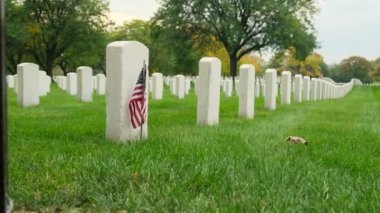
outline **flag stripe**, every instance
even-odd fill
[[[131,97],[129,101],[129,112],[131,117],[130,117],[133,128],[136,128],[141,126],[145,123],[146,119],[146,70],[146,66],[145,63],[141,71],[136,84],[133,90],[132,96]]]

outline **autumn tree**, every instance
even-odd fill
[[[291,71],[293,75],[296,74],[301,74],[307,76],[315,77],[328,76],[328,68],[321,54],[314,52],[310,54],[304,59],[297,59],[296,53],[294,49],[291,49],[286,51],[280,52],[274,55],[269,64],[268,67],[275,68],[280,72],[283,71]]]
[[[246,55],[254,51],[260,51],[266,48],[282,49],[286,49],[290,47],[297,49],[297,58],[301,58],[306,57],[315,46],[315,37],[313,33],[313,28],[311,20],[315,10],[315,0],[212,0],[208,1],[200,0],[163,0],[162,5],[155,17],[158,23],[162,26],[180,29],[185,32],[195,32],[200,34],[211,35],[215,36],[223,45],[228,54],[230,61],[230,72],[231,76],[236,76],[237,72],[237,65],[239,60]]]

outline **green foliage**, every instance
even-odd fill
[[[375,81],[380,82],[380,58],[377,58],[373,63],[373,70],[370,74],[370,75],[373,79]]]
[[[220,125],[213,127],[196,127],[196,97],[193,91],[184,100],[179,100],[170,95],[166,87],[163,101],[149,100],[149,140],[144,143],[122,145],[105,140],[105,97],[95,95],[93,103],[81,103],[54,86],[49,96],[41,98],[41,106],[30,108],[17,107],[16,95],[9,89],[9,176],[10,194],[18,211],[44,211],[48,207],[59,207],[65,212],[114,212],[125,209],[129,212],[249,212],[369,212],[380,208],[379,196],[380,190],[380,143],[379,127],[380,89],[365,87],[355,89],[349,96],[343,99],[314,102],[305,102],[288,106],[279,105],[275,112],[264,111],[262,98],[256,99],[255,120],[238,119],[238,97],[227,98],[221,95]],[[301,136],[312,142],[309,146],[290,146],[282,141],[289,135]]]
[[[163,26],[173,29],[179,29],[186,32],[197,32],[198,35],[213,35],[221,42],[228,53],[230,58],[230,72],[231,76],[236,76],[237,72],[237,63],[243,56],[254,51],[259,51],[266,48],[285,49],[292,47],[298,50],[298,58],[306,57],[315,46],[315,37],[312,30],[311,18],[315,11],[315,0],[286,0],[282,1],[272,0],[224,0],[218,1],[214,0],[210,1],[198,0],[163,0],[162,5],[157,14],[155,19]]]
[[[170,75],[175,74],[185,74],[196,75],[198,71],[198,64],[201,57],[202,46],[197,43],[200,40],[197,40],[196,35],[192,32],[185,31],[180,28],[166,25],[162,25],[157,19],[153,19],[151,24],[152,30],[152,37],[155,41],[154,46],[155,46],[153,54],[156,60],[157,61],[153,61],[153,69],[159,72]]]
[[[7,23],[10,27],[6,34],[11,38],[8,43],[8,50],[9,52],[8,63],[11,67],[11,71],[15,69],[15,65],[23,60],[25,53],[44,70],[51,76],[54,66],[60,65],[66,71],[71,71],[75,66],[82,65],[93,65],[100,64],[102,54],[99,52],[104,52],[104,35],[103,31],[107,24],[106,12],[108,11],[108,3],[103,0],[54,0],[50,1],[40,0],[24,0],[19,3],[16,1],[8,0],[10,4],[9,14],[7,17]]]
[[[166,75],[184,74],[195,75],[198,69],[198,62],[201,56],[199,53],[200,51],[196,46],[191,34],[187,34],[175,29],[168,29],[161,26],[153,20],[149,22],[141,20],[134,20],[130,22],[126,22],[121,26],[116,28],[114,31],[110,32],[108,38],[109,42],[120,40],[136,40],[145,44],[150,49],[150,63],[149,68],[151,72],[160,72]]]
[[[6,54],[7,58],[6,63],[6,69],[8,73],[12,74],[16,74],[17,70],[16,69],[17,65],[26,60],[27,56],[26,52],[27,50],[27,43],[30,38],[30,34],[26,33],[28,29],[27,20],[28,20],[26,12],[23,7],[19,4],[17,0],[6,0],[6,6],[7,4],[5,15],[6,13],[6,47],[7,45]]]
[[[356,78],[360,80],[364,83],[370,83],[372,82],[372,78],[370,77],[370,73],[373,69],[373,67],[371,63],[366,59],[362,57],[356,56],[352,56],[352,57],[345,59],[341,62],[335,75],[333,75],[335,81],[340,82],[347,82],[351,80],[352,78]]]
[[[275,54],[270,61],[268,65],[269,68],[276,68],[279,72],[286,71],[291,71],[293,75],[296,74],[300,74],[313,77],[319,77],[323,76],[327,77],[329,75],[325,75],[327,68],[327,66],[323,59],[322,55],[314,52],[309,55],[302,60],[298,60],[296,50],[292,49],[288,51],[282,51]]]

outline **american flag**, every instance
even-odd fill
[[[146,87],[146,67],[145,62],[141,71],[136,84],[133,91],[132,97],[130,98],[129,105],[129,110],[131,117],[131,123],[134,129],[135,128],[142,126],[145,122],[146,118],[146,97],[145,93]]]

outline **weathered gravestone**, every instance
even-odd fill
[[[277,71],[274,69],[267,69],[265,72],[265,108],[268,110],[275,110],[276,108],[276,92],[277,82],[276,84],[277,78]]]
[[[160,73],[154,73],[152,76],[152,88],[153,86],[152,98],[155,100],[161,100],[163,96],[163,75]]]
[[[242,117],[250,119],[254,118],[254,101],[255,95],[254,91],[255,79],[255,69],[253,65],[242,65],[240,68],[240,77],[238,93],[239,95],[239,116]]]
[[[221,62],[218,58],[212,57],[205,57],[200,60],[199,67],[199,78],[197,81],[198,91],[203,91],[198,93],[197,116],[197,125],[217,125],[219,122],[219,117],[220,95],[220,86],[221,66]]]
[[[77,71],[77,99],[82,102],[90,102],[92,101],[93,89],[93,71],[91,67],[83,66],[79,67],[78,67],[76,71]]]
[[[39,105],[40,100],[39,85],[39,69],[38,65],[31,63],[22,63],[17,66],[17,80],[18,78],[17,87],[18,87],[17,92],[17,96],[18,104],[23,107],[27,107]]]
[[[283,71],[282,73],[281,80],[281,103],[284,104],[290,104],[291,102],[291,72],[287,71]]]
[[[107,107],[106,111],[107,115],[106,122],[106,137],[111,140],[123,142],[147,139],[148,135],[148,96],[147,85],[149,74],[147,68],[149,65],[149,49],[143,44],[136,41],[118,41],[109,44],[107,47],[106,57],[107,83]],[[144,75],[144,69],[146,74]]]

